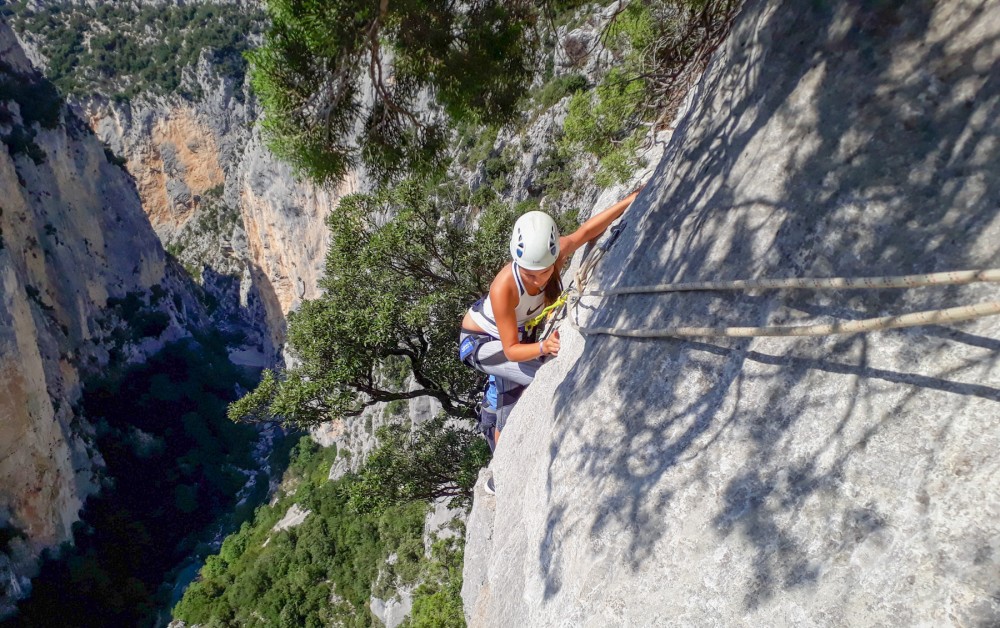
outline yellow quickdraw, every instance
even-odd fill
[[[556,301],[542,310],[538,315],[525,324],[525,329],[530,331],[543,322],[554,313],[554,311],[563,306],[567,301],[568,295],[568,291],[564,291]]]

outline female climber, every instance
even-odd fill
[[[586,221],[572,234],[560,237],[555,221],[544,212],[532,211],[521,216],[515,223],[510,243],[512,262],[504,267],[493,280],[488,294],[476,302],[464,316],[460,338],[460,358],[465,364],[491,376],[496,384],[495,414],[485,402],[480,417],[480,428],[486,436],[492,451],[496,447],[510,411],[545,360],[558,355],[560,344],[559,330],[538,342],[524,331],[524,324],[557,299],[561,292],[560,272],[577,249],[600,236],[614,220],[621,216],[639,193],[641,188]]]

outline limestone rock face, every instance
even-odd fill
[[[122,158],[134,178],[150,222],[166,247],[201,281],[200,268],[239,278],[240,294],[252,293],[271,337],[260,341],[264,362],[273,363],[284,339],[285,316],[304,300],[317,297],[329,238],[325,218],[344,194],[357,191],[363,183],[355,175],[336,188],[324,188],[300,180],[264,146],[256,121],[260,114],[247,85],[218,72],[205,53],[186,79],[203,95],[196,102],[177,97],[147,97],[130,102],[117,102],[94,96],[78,106],[110,151]],[[208,285],[214,293],[222,289]]]
[[[122,360],[140,360],[184,334],[184,326],[204,320],[204,313],[188,289],[182,271],[170,262],[142,211],[135,189],[126,173],[108,160],[102,146],[78,119],[64,109],[53,129],[27,123],[17,101],[1,102],[0,135],[5,138],[0,155],[0,341],[0,526],[17,531],[0,566],[0,616],[8,600],[23,593],[39,552],[69,540],[83,500],[93,489],[92,470],[100,455],[90,449],[88,427],[74,416],[73,404],[79,399],[81,374],[96,371],[108,362],[110,351],[123,351]],[[108,339],[116,327],[111,300],[131,295],[140,295],[148,308],[165,315],[163,329],[127,345],[115,347]],[[8,27],[0,21],[0,53],[5,81],[37,86],[42,80],[32,69]],[[31,134],[35,153],[15,150],[9,137],[18,129]]]
[[[325,220],[342,196],[362,189],[357,177],[350,177],[336,189],[325,189],[296,179],[289,167],[279,161],[266,149],[256,129],[245,149],[237,175],[236,186],[253,264],[266,280],[278,312],[282,317],[306,299],[316,298],[319,294],[318,280],[322,277],[329,235]]]
[[[386,628],[396,628],[408,617],[412,610],[412,599],[413,591],[411,587],[401,587],[395,596],[386,601],[374,596],[370,599],[369,606],[373,615],[379,619]]]
[[[563,323],[561,355],[543,368],[511,416],[493,463],[497,497],[478,492],[468,524],[464,598],[471,626],[744,625],[998,625],[1000,611],[1000,318],[843,337],[667,340],[640,340],[581,335]],[[1000,142],[998,55],[1000,5],[960,1],[883,4],[750,1],[702,80],[650,184],[624,218],[626,228],[590,281],[593,288],[698,280],[803,276],[872,276],[1000,266]],[[996,286],[980,285],[880,291],[701,293],[587,299],[579,310],[583,325],[646,329],[682,324],[699,326],[788,324],[866,318],[997,299]]]

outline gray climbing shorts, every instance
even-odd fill
[[[542,357],[523,362],[512,362],[504,355],[501,341],[489,335],[462,329],[460,336],[460,358],[467,365],[486,374],[495,376],[498,395],[498,407],[496,413],[496,429],[502,432],[506,424],[510,411],[523,392],[526,386],[532,382],[538,369],[544,362],[546,358]],[[485,431],[486,426],[480,426]]]

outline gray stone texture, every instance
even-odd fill
[[[471,626],[790,626],[996,626],[1000,615],[1000,318],[843,337],[678,341],[584,337],[562,324],[563,353],[542,369],[514,412],[490,470],[497,478],[497,498],[482,493],[483,473],[468,524],[464,599]],[[943,0],[899,3],[749,2],[702,80],[650,184],[624,218],[627,229],[594,274],[593,288],[677,281],[794,276],[864,276],[1000,266],[1000,69],[1000,4]],[[585,324],[639,329],[667,326],[796,324],[887,315],[996,299],[995,285],[902,290],[815,292],[699,293],[586,300],[579,312]]]

